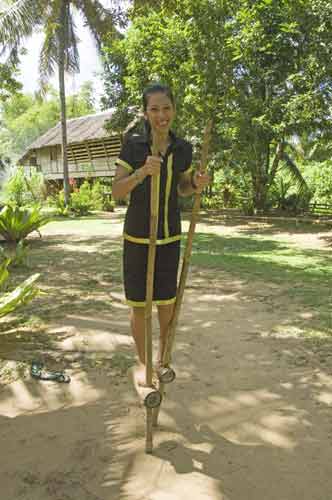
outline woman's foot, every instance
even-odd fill
[[[144,387],[149,387],[149,386],[146,382],[146,369],[145,365],[141,364],[134,366],[134,375],[137,385]],[[152,385],[155,385],[158,380],[157,374],[155,369],[153,369],[152,376]]]

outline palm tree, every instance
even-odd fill
[[[40,81],[43,88],[50,77],[54,75],[57,67],[58,71],[61,117],[63,169],[65,200],[68,205],[70,191],[68,170],[67,151],[66,104],[65,83],[64,78],[65,72],[72,73],[79,72],[78,36],[74,20],[75,11],[81,13],[87,26],[95,39],[97,47],[101,51],[103,36],[110,32],[115,36],[119,36],[116,27],[116,15],[114,11],[103,7],[100,1],[96,0],[16,0],[0,14],[0,46],[5,47],[0,53],[8,52],[8,61],[17,62],[20,48],[24,47],[24,41],[37,31],[44,30],[44,39],[39,58]]]

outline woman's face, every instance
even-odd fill
[[[171,127],[171,125],[175,116],[175,109],[171,101],[167,95],[161,92],[152,94],[148,97],[147,108],[144,114],[145,118],[150,122],[151,128],[157,132],[167,133]]]

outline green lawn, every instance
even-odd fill
[[[312,317],[306,330],[331,335],[332,327],[331,307],[332,301],[332,257],[328,246],[331,242],[331,232],[328,227],[307,224],[302,226],[294,223],[288,223],[281,226],[275,223],[251,225],[248,221],[227,221],[215,215],[204,216],[198,226],[194,240],[191,264],[193,271],[198,270],[207,286],[215,280],[232,279],[253,285],[260,300],[264,300],[261,290],[264,284],[274,284],[274,294],[265,300],[270,307],[293,307],[309,313]],[[76,313],[109,310],[111,291],[121,287],[122,263],[121,237],[123,220],[123,211],[106,216],[94,216],[74,219],[60,219],[42,228],[43,238],[34,237],[29,240],[30,254],[28,267],[15,269],[12,276],[13,282],[18,281],[35,272],[41,273],[40,285],[46,293],[27,306],[21,313],[26,322],[33,316],[43,322],[62,317],[68,311]],[[302,244],[308,237],[310,244]],[[279,301],[287,306],[278,305]]]

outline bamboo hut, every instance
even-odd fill
[[[77,179],[114,176],[115,168],[115,161],[120,151],[121,143],[119,134],[110,134],[104,127],[105,122],[111,118],[112,111],[105,111],[100,113],[67,120],[68,161],[69,177]],[[61,126],[59,122],[57,125],[38,138],[31,144],[22,157],[18,160],[18,164],[22,165],[27,169],[33,167],[42,172],[46,181],[63,180],[63,167],[61,153]]]

